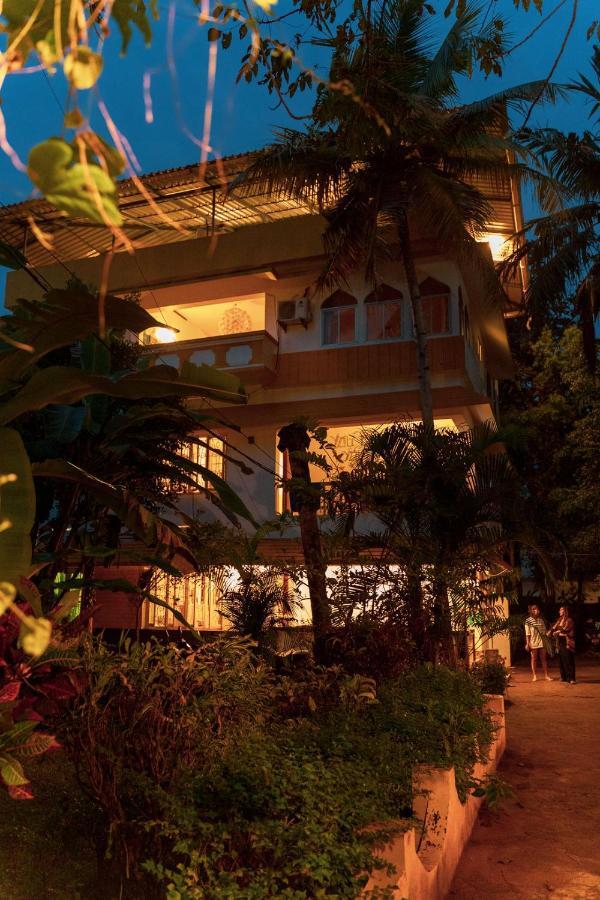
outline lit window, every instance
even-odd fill
[[[449,286],[430,277],[420,284],[420,291],[425,331],[429,334],[447,334],[450,330],[449,312],[450,290]]]
[[[214,630],[222,630],[227,628],[228,624],[221,615],[218,608],[220,593],[218,586],[205,575],[191,575],[176,577],[164,572],[158,571],[153,577],[148,589],[150,593],[166,603],[182,616],[192,627]],[[185,627],[172,611],[147,600],[146,628],[167,628],[180,629]]]
[[[448,304],[449,297],[446,295],[423,298],[422,304],[424,324],[426,333],[431,334],[443,334],[448,333],[449,329]]]
[[[190,442],[182,447],[180,454],[196,464],[201,466],[221,478],[225,477],[224,443],[221,438],[212,437],[201,438],[201,443]],[[189,477],[196,483],[200,490],[210,489],[211,485],[204,476],[199,473],[189,473]],[[187,485],[183,488],[182,493],[192,493],[195,489]]]
[[[386,284],[381,284],[374,291],[365,298],[367,317],[367,340],[374,341],[397,339],[402,336],[402,322],[403,296],[400,291]]]
[[[338,290],[323,303],[321,308],[322,324],[322,341],[324,345],[334,345],[354,342],[356,337],[356,319],[355,312],[356,298],[346,292]]]
[[[355,341],[355,310],[352,306],[347,308],[333,309],[323,311],[323,344],[328,345],[334,344],[349,343]]]

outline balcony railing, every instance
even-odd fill
[[[277,341],[267,330],[228,335],[224,337],[204,338],[149,346],[147,351],[157,363],[162,363],[179,368],[186,362],[209,365],[242,376],[245,381],[254,377],[259,378],[265,374],[275,371],[277,351]]]

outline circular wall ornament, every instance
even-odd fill
[[[241,309],[235,304],[232,308],[228,309],[221,318],[219,322],[220,331],[224,334],[233,334],[251,331],[251,320],[250,316],[245,310]]]

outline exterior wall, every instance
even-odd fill
[[[132,595],[122,591],[113,591],[103,590],[97,592],[96,599],[97,609],[94,615],[93,624],[96,629],[112,628],[135,629],[142,626],[142,612],[141,605],[132,599]],[[97,579],[107,579],[116,578],[123,579],[135,584],[143,570],[139,566],[118,565],[118,571],[115,567],[109,568],[96,568],[96,575]]]

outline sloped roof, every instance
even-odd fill
[[[196,164],[145,174],[139,178],[147,197],[131,177],[118,183],[119,204],[125,221],[124,231],[139,249],[201,236],[227,233],[245,226],[307,215],[316,212],[307,205],[286,197],[265,194],[242,198],[230,192],[231,183],[248,166],[253,154],[243,153],[208,162],[203,168]],[[65,261],[97,256],[111,250],[112,236],[106,226],[78,218],[67,218],[42,199],[34,199],[20,203],[0,207],[0,239],[25,252],[31,267],[37,268]],[[502,183],[476,178],[476,184],[490,200],[494,212],[489,229],[510,235],[516,228],[513,190],[508,179]],[[51,237],[52,249],[48,250],[39,243],[29,225],[30,217],[44,233]],[[168,222],[177,223],[180,230]]]
[[[202,177],[199,164],[169,169],[140,176],[140,180],[151,201],[140,191],[133,178],[118,182],[119,205],[125,222],[123,230],[139,249],[205,235],[228,233],[246,225],[258,224],[311,213],[309,206],[287,198],[264,195],[240,198],[229,193],[230,184],[248,165],[252,154],[239,154],[205,164]],[[64,261],[93,257],[109,251],[112,244],[112,235],[105,225],[78,218],[66,218],[43,199],[33,199],[21,203],[0,207],[0,239],[25,252],[30,265],[36,268]],[[45,249],[36,238],[28,223],[30,216],[43,232],[51,237],[52,250]]]

